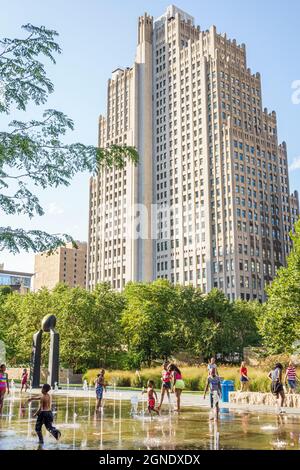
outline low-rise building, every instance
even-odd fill
[[[16,291],[20,293],[24,293],[28,292],[31,288],[31,280],[33,276],[33,273],[29,273],[7,270],[4,269],[4,265],[3,262],[0,266],[0,286],[10,287],[14,291]]]

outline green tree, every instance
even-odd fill
[[[123,364],[118,362],[123,349],[123,341],[121,325],[121,317],[124,307],[124,299],[123,295],[113,290],[109,284],[98,284],[91,294],[94,300],[94,306],[93,315],[89,317],[89,334],[88,343],[91,356],[90,361],[97,367],[101,366],[108,367],[119,367]]]
[[[233,353],[238,353],[242,354],[244,346],[258,346],[261,341],[256,322],[262,307],[258,302],[249,302],[239,300],[228,304],[228,308],[222,312],[221,327],[216,339],[216,344],[217,352],[221,353],[223,356],[230,355]]]
[[[258,323],[260,332],[265,346],[270,353],[276,354],[284,352],[293,352],[293,344],[295,340],[299,340],[300,334],[300,219],[295,226],[295,233],[291,235],[293,242],[293,248],[288,258],[286,267],[280,268],[274,280],[271,285],[267,290],[268,298],[265,311],[260,317]]]
[[[68,131],[73,131],[74,122],[62,112],[54,109],[43,109],[37,118],[27,122],[14,119],[7,123],[7,129],[0,131],[0,213],[32,216],[45,214],[37,196],[33,191],[34,186],[41,189],[62,185],[68,186],[76,173],[85,171],[96,172],[103,166],[115,166],[122,168],[130,158],[135,164],[138,159],[137,151],[132,147],[112,145],[106,149],[80,143],[65,144],[64,139]],[[4,38],[0,40],[0,113],[9,115],[16,110],[26,112],[29,103],[40,106],[45,104],[55,87],[47,75],[42,59],[48,59],[55,64],[55,55],[61,53],[61,49],[56,40],[58,33],[52,30],[27,24],[22,27],[26,34],[24,38]],[[38,230],[25,231],[21,228],[0,227],[0,251],[6,249],[17,254],[21,249],[37,251],[53,250],[72,238],[67,234],[51,234]]]
[[[52,307],[51,293],[45,288],[36,293],[30,292],[25,295],[20,295],[17,293],[7,296],[4,303],[0,309],[1,320],[1,324],[5,333],[5,341],[7,349],[7,355],[11,364],[25,364],[29,363],[31,357],[32,343],[32,335],[41,328],[41,319],[47,314],[54,313]],[[48,344],[48,340],[43,343],[43,359],[46,360],[46,348]]]
[[[217,289],[213,289],[205,296],[204,313],[205,320],[201,329],[200,337],[200,341],[203,345],[203,355],[207,358],[218,353],[224,353],[220,348],[220,337],[222,330],[224,320],[231,308],[230,303],[225,294]]]
[[[121,331],[120,318],[124,303],[122,295],[114,291],[106,284],[98,285],[94,291],[90,292],[80,287],[71,288],[63,284],[59,284],[52,290],[44,289],[21,296],[17,292],[0,299],[0,321],[1,327],[0,334],[7,347],[7,354],[10,364],[25,364],[29,363],[31,356],[33,334],[41,328],[41,319],[48,314],[55,314],[57,318],[57,330],[60,335],[60,360],[62,365],[78,371],[82,371],[92,367],[111,366],[120,352],[121,338]],[[47,366],[49,346],[49,335],[43,334],[42,360],[43,364]]]
[[[192,356],[202,356],[203,352],[203,344],[202,335],[204,316],[204,312],[205,298],[201,290],[190,285],[186,286],[177,285],[174,292],[174,314],[173,312],[174,321],[172,324],[173,353],[179,351],[188,352],[192,354]]]
[[[93,292],[89,292],[80,287],[70,288],[61,284],[56,287],[53,292],[53,306],[58,318],[57,326],[61,339],[61,347],[60,351],[62,364],[77,371],[82,371],[87,368],[104,366],[106,367],[112,365],[115,357],[120,349],[120,318],[123,307],[123,300],[121,295],[113,290],[108,284],[98,284]]]

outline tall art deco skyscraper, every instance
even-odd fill
[[[90,179],[89,250],[88,259],[88,288],[92,288],[99,282],[108,281],[117,289],[122,289],[128,281],[149,281],[164,277],[174,283],[192,284],[207,292],[215,287],[222,289],[230,299],[264,299],[264,288],[274,277],[278,268],[284,264],[291,247],[289,233],[299,212],[298,196],[296,192],[290,197],[286,143],[278,144],[276,114],[263,109],[260,74],[252,74],[247,66],[245,44],[240,45],[217,32],[214,26],[205,31],[194,25],[193,17],[171,5],[162,16],[155,20],[147,14],[139,18],[136,58],[132,67],[114,70],[108,84],[106,117],[101,116],[99,122],[99,146],[104,147],[112,144],[136,146],[141,160],[136,167],[129,162],[124,169],[103,169],[98,176]]]

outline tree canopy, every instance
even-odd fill
[[[267,290],[268,298],[263,314],[260,318],[259,327],[264,343],[270,353],[293,352],[293,345],[294,341],[299,340],[300,334],[300,219],[295,226],[295,233],[291,235],[293,242],[293,248],[287,260],[287,266],[280,269],[271,285]]]
[[[25,33],[24,38],[0,38],[0,113],[8,118],[6,128],[0,131],[0,213],[12,215],[41,216],[44,212],[35,189],[55,188],[60,185],[68,186],[76,173],[86,171],[94,173],[104,166],[116,166],[123,169],[129,159],[137,164],[138,156],[135,147],[112,145],[106,148],[101,148],[76,142],[69,144],[65,142],[66,134],[74,129],[74,121],[60,110],[43,108],[47,101],[49,94],[54,91],[54,85],[47,75],[44,60],[47,60],[55,64],[57,54],[61,54],[61,48],[57,41],[58,33],[53,30],[28,24],[21,27]],[[32,230],[26,231],[22,228],[0,227],[0,251],[6,249],[13,253],[17,253],[21,250],[38,252],[53,249],[73,239],[69,234],[49,234],[40,230]],[[17,112],[25,115],[29,105],[35,105],[37,117],[30,120],[8,119]]]
[[[100,284],[91,293],[80,287],[70,288],[63,284],[59,284],[51,291],[44,289],[24,295],[13,293],[0,296],[0,312],[1,338],[7,345],[7,357],[11,364],[28,364],[31,352],[32,336],[40,327],[42,318],[47,314],[55,314],[57,318],[57,329],[60,334],[61,350],[60,354],[62,365],[78,370],[101,366],[121,368],[135,368],[144,365],[151,365],[154,361],[168,358],[177,353],[185,353],[198,362],[218,353],[225,357],[237,352],[242,353],[243,346],[256,345],[259,340],[255,319],[256,315],[256,304],[242,302],[230,303],[222,293],[216,290],[207,295],[203,295],[200,290],[191,286],[175,286],[164,280],[158,280],[152,283],[129,283],[123,293],[117,293],[107,284]],[[47,359],[46,350],[48,343],[48,337],[44,346],[44,364]]]

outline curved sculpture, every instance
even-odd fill
[[[51,314],[47,315],[42,319],[42,330],[45,332],[50,332],[50,330],[54,330],[56,325],[56,319],[55,315]]]
[[[42,336],[43,332],[50,333],[50,349],[49,354],[48,377],[48,382],[53,388],[59,381],[59,334],[55,331],[56,321],[56,316],[52,314],[45,316],[42,320],[41,329],[33,335],[32,355],[31,366],[31,384],[33,388],[38,388],[40,385],[41,352],[42,340]]]

